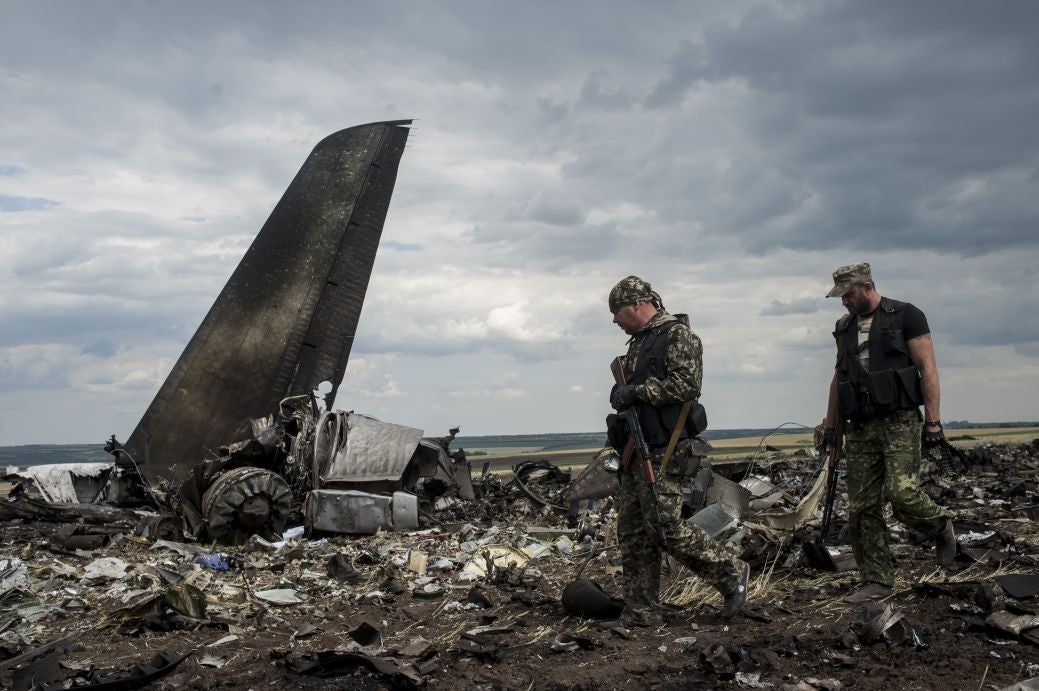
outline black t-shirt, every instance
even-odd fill
[[[929,326],[927,322],[926,317],[922,311],[914,305],[906,302],[903,311],[903,337],[906,342],[916,337],[930,333]],[[840,361],[839,355],[840,349],[838,347],[838,359],[836,364],[839,365]],[[839,340],[839,336],[835,333],[835,337]]]
[[[914,305],[906,302],[903,312],[903,335],[905,340],[908,341],[919,336],[930,333],[928,324],[924,313]]]

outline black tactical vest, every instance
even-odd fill
[[[863,368],[858,357],[860,350],[856,317],[843,320],[843,326],[839,323],[833,334],[838,343],[841,356],[837,366],[838,396],[841,415],[848,420],[861,420],[896,410],[916,408],[923,403],[919,369],[912,362],[903,332],[904,303],[883,296],[874,315],[868,341],[862,345],[869,348],[869,372]]]
[[[667,321],[653,328],[640,345],[637,357],[636,366],[629,383],[634,385],[643,384],[650,376],[662,380],[667,378],[666,357],[667,333],[680,322],[688,326],[688,318],[683,314],[676,314],[676,320]],[[635,405],[647,444],[651,447],[665,447],[669,442],[674,429],[678,422],[683,404],[679,402],[658,407],[638,400]],[[679,439],[684,439],[695,436],[706,427],[706,414],[695,400]],[[702,427],[697,430],[698,420],[702,420]]]

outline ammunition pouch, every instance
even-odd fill
[[[611,413],[606,417],[607,435],[608,444],[620,453],[624,449],[628,441],[629,433],[627,425],[623,418],[615,413]]]
[[[668,476],[679,477],[685,477],[692,476],[696,471],[700,463],[700,457],[692,455],[688,449],[680,447],[675,452],[667,466],[666,473]]]
[[[922,404],[923,400],[919,371],[914,365],[903,368],[864,373],[857,388],[851,380],[839,381],[837,390],[840,409],[846,420],[860,420],[872,415],[899,410],[916,408]]]
[[[706,430],[708,424],[706,411],[703,405],[698,401],[694,401],[689,413],[686,424],[686,431],[690,437],[696,437]]]

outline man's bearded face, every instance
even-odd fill
[[[858,316],[865,316],[871,313],[872,309],[869,292],[865,284],[854,285],[842,298],[842,303],[846,308],[850,314]]]

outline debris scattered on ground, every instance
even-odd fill
[[[0,526],[0,686],[9,687],[31,667],[60,683],[84,685],[99,674],[118,678],[135,665],[149,662],[140,647],[185,651],[150,664],[154,674],[180,659],[161,684],[199,689],[218,672],[222,688],[299,687],[310,677],[348,678],[357,686],[489,687],[504,679],[510,686],[583,687],[625,684],[749,688],[899,688],[909,677],[956,689],[968,679],[999,689],[1039,675],[1039,624],[1039,601],[1034,591],[1039,532],[1029,512],[1039,501],[1034,472],[1039,466],[1039,445],[992,445],[955,454],[951,476],[924,465],[924,487],[953,512],[958,531],[984,536],[961,546],[957,570],[937,570],[932,545],[891,521],[891,548],[900,568],[893,595],[876,611],[843,607],[838,600],[855,584],[856,571],[818,572],[806,565],[800,543],[813,540],[822,509],[811,511],[795,531],[777,530],[762,515],[794,515],[818,482],[821,462],[813,455],[772,452],[741,461],[715,463],[707,507],[736,511],[717,538],[755,565],[747,611],[728,623],[719,617],[719,595],[679,566],[665,559],[662,586],[664,627],[626,629],[616,620],[624,590],[612,497],[581,501],[574,512],[561,498],[574,476],[541,463],[525,472],[525,493],[503,472],[474,478],[474,497],[423,510],[417,528],[356,535],[308,534],[294,523],[267,537],[254,536],[235,546],[138,535],[136,510],[94,550],[62,546],[59,537],[93,525],[89,511],[63,524],[6,514]],[[846,497],[840,485],[831,548],[838,559],[846,554]],[[990,559],[967,548],[999,554]]]

